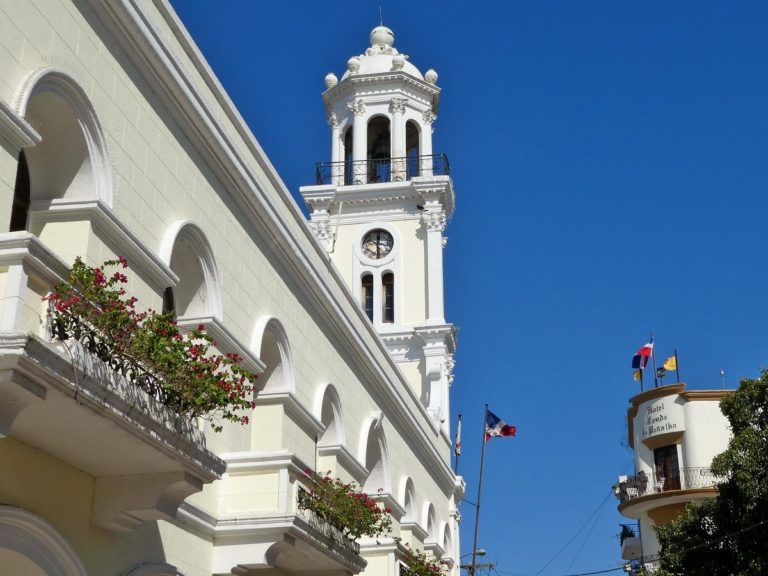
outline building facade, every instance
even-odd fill
[[[458,574],[458,504],[465,486],[451,471],[448,390],[456,339],[442,309],[442,230],[453,209],[452,183],[431,152],[431,130],[439,95],[435,73],[419,74],[379,29],[357,69],[325,91],[333,135],[332,161],[345,161],[356,176],[344,181],[345,167],[328,182],[302,190],[312,210],[310,226],[166,0],[37,0],[0,3],[0,223],[0,287],[0,567],[13,575],[149,575],[348,574],[397,575],[406,544],[433,552]],[[163,309],[170,301],[182,329],[204,324],[222,353],[238,353],[248,369],[260,375],[249,424],[225,423],[218,434],[207,420],[190,420],[171,412],[77,343],[53,340],[45,295],[65,277],[77,256],[93,266],[121,255],[129,261],[129,290],[146,308]],[[338,540],[329,527],[297,506],[300,491],[307,486],[306,468],[320,470],[358,484],[393,511],[392,535],[349,545]],[[360,124],[366,110],[376,114],[374,123]],[[379,70],[379,59],[389,60],[392,71]],[[356,126],[347,148],[347,124]],[[371,132],[378,144],[369,157]]]
[[[621,536],[622,559],[646,564],[651,570],[661,549],[653,527],[666,524],[678,516],[689,502],[716,496],[718,478],[713,475],[709,468],[714,457],[726,449],[730,438],[729,423],[720,410],[720,400],[729,391],[719,390],[688,390],[685,384],[677,383],[648,390],[633,397],[627,415],[629,445],[634,451],[635,474],[631,476],[620,476],[615,488],[615,493],[620,502],[618,509],[622,515],[637,522],[637,527],[626,527]]]

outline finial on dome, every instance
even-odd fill
[[[338,82],[338,78],[337,77],[334,73],[330,72],[325,77],[325,82],[326,88],[330,89],[331,88],[335,86]]]
[[[430,70],[427,70],[424,76],[425,81],[430,84],[436,84],[438,77],[438,76],[437,72],[433,69],[428,69]]]
[[[394,42],[394,33],[388,27],[382,26],[377,26],[370,32],[370,42],[372,47],[377,46],[393,46]]]
[[[360,67],[360,59],[354,56],[349,59],[347,65],[348,69],[351,74],[355,74],[359,71]]]

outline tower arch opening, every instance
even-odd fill
[[[406,122],[405,138],[406,170],[406,176],[408,180],[416,176],[420,176],[420,166],[419,162],[420,152],[420,132],[417,122],[410,120]]]
[[[386,182],[390,180],[391,166],[391,147],[390,120],[385,116],[378,115],[371,118],[368,123],[367,136],[368,183]]]
[[[349,125],[344,133],[343,144],[344,172],[344,185],[350,185],[354,183],[354,166],[353,162],[354,158],[353,155],[354,137],[352,125]]]

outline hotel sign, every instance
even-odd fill
[[[685,423],[683,409],[681,405],[674,401],[679,397],[675,395],[655,399],[643,404],[638,411],[638,421],[641,441],[659,435],[671,433],[682,432],[685,430]]]

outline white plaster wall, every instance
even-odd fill
[[[729,425],[727,420],[720,410],[718,401],[699,400],[687,402],[685,406],[686,431],[683,442],[683,458],[685,467],[709,467],[714,457],[726,449],[731,437]]]

